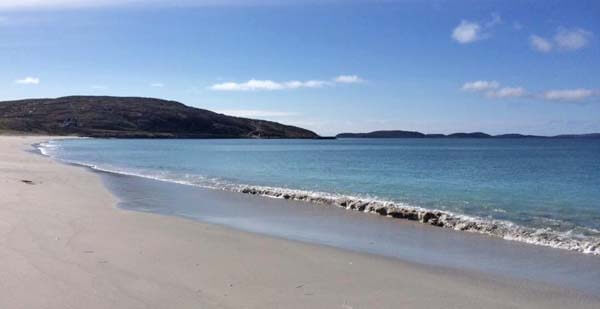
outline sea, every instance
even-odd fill
[[[37,145],[41,153],[64,162],[87,166],[109,175],[108,186],[122,198],[122,208],[179,216],[269,235],[437,265],[472,269],[500,274],[510,273],[525,280],[534,279],[600,293],[600,140],[528,138],[524,139],[473,139],[467,138],[395,139],[269,140],[247,139],[100,139],[84,138],[47,141]],[[391,208],[417,213],[415,220],[389,217]],[[435,213],[444,224],[423,223],[423,213]],[[388,216],[378,215],[375,208],[387,206]]]

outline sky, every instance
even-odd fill
[[[433,133],[468,132],[544,134],[600,132],[600,1],[489,1],[282,0],[149,0],[0,0],[0,100],[77,95],[107,95],[155,97],[179,101],[188,105],[237,116],[266,119],[308,128],[322,135],[395,129]]]

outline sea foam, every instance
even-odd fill
[[[524,227],[508,221],[486,219],[459,214],[443,210],[429,209],[392,201],[331,193],[292,189],[286,188],[228,183],[195,175],[185,175],[132,171],[109,167],[103,167],[85,162],[64,160],[54,155],[57,145],[51,142],[36,144],[41,154],[69,163],[86,166],[99,171],[139,177],[211,189],[223,190],[251,195],[292,200],[339,207],[354,211],[376,214],[387,217],[412,221],[447,229],[484,234],[508,240],[549,247],[574,251],[594,255],[600,255],[600,237],[582,235],[569,232],[556,231],[549,228],[537,228]]]

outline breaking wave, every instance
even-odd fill
[[[196,175],[180,174],[165,172],[130,170],[101,166],[84,162],[64,160],[55,155],[56,144],[48,142],[35,145],[41,154],[69,163],[86,166],[99,171],[145,178],[181,184],[266,197],[308,202],[317,204],[334,206],[360,212],[376,214],[387,217],[418,222],[442,228],[484,234],[509,240],[549,247],[574,251],[594,255],[600,255],[600,236],[591,236],[571,231],[556,231],[549,228],[534,228],[521,226],[508,221],[500,220],[486,219],[454,213],[449,211],[433,209],[428,209],[397,202],[365,197],[275,187],[228,183],[215,178],[208,178]],[[599,232],[592,229],[588,229],[592,232]]]

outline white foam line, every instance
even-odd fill
[[[559,232],[548,229],[538,229],[523,227],[508,221],[490,220],[458,214],[447,211],[427,209],[390,201],[329,193],[263,186],[241,185],[223,183],[215,184],[201,184],[183,180],[106,168],[84,162],[70,161],[51,156],[43,147],[53,148],[51,144],[41,144],[37,147],[42,154],[64,162],[85,166],[100,171],[186,185],[274,198],[294,200],[327,205],[333,205],[351,210],[379,214],[384,216],[415,221],[444,228],[490,235],[508,240],[549,247],[574,251],[594,255],[600,255],[600,238],[588,236],[578,239],[573,237],[567,232]]]

